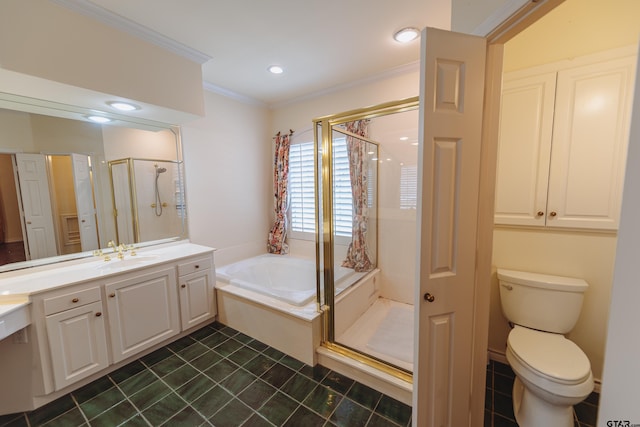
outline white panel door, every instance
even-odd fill
[[[24,223],[27,236],[27,243],[30,259],[38,259],[57,255],[57,251],[53,218],[46,167],[45,155],[39,154],[32,154],[16,153],[16,159],[21,197],[24,215]]]
[[[78,218],[82,251],[90,251],[99,248],[96,217],[96,212],[94,204],[93,188],[90,171],[89,160],[89,156],[80,154],[73,153],[71,155],[76,203],[76,207]]]
[[[414,367],[413,424],[417,426],[469,426],[473,330],[474,287],[479,173],[486,45],[484,38],[427,28],[422,32],[420,108],[418,261],[416,295],[416,323]]]
[[[59,390],[81,379],[89,376],[107,367],[108,363],[105,327],[102,312],[102,303],[98,301],[87,305],[68,310],[46,317],[47,333],[50,347],[55,385],[55,390]]]
[[[216,308],[211,270],[207,270],[185,275],[179,278],[179,293],[182,330],[186,330],[216,315]]]
[[[118,362],[143,350],[163,341],[180,332],[179,312],[175,268],[171,267],[152,272],[132,274],[123,279],[105,285],[113,358],[113,362]]]
[[[554,132],[549,181],[547,227],[573,227],[607,229],[617,229],[621,204],[634,74],[634,58],[624,58],[558,71]]]
[[[501,100],[498,157],[496,181],[495,222],[499,224],[541,226],[545,226],[549,166],[553,129],[556,71],[530,76],[515,78],[505,75]]]

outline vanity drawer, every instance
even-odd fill
[[[205,258],[201,258],[191,261],[180,264],[178,264],[178,276],[183,276],[192,273],[197,272],[202,270],[211,269],[212,265],[212,260],[209,256]]]
[[[44,309],[45,315],[49,315],[80,306],[95,302],[101,300],[101,296],[100,287],[94,287],[85,289],[58,296],[44,299]]]

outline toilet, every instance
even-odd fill
[[[588,283],[581,279],[501,269],[497,271],[503,313],[513,327],[507,338],[506,357],[516,376],[513,388],[513,407],[516,420],[520,427],[574,427],[573,406],[583,400],[593,391],[594,385],[589,359],[575,343],[564,337],[574,326],[580,314],[584,293],[588,287]]]

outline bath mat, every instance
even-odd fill
[[[392,307],[373,335],[369,340],[367,344],[368,348],[379,353],[388,355],[408,363],[413,363],[413,331],[414,315],[413,310],[397,307]]]

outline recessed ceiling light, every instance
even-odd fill
[[[93,122],[98,123],[107,123],[112,121],[111,119],[103,116],[92,115],[90,116],[86,116],[87,119]]]
[[[416,39],[420,35],[420,31],[417,29],[412,27],[408,27],[402,29],[395,33],[393,37],[397,42],[402,43],[407,43]]]
[[[113,108],[114,108],[121,111],[131,111],[138,110],[141,108],[140,107],[134,104],[129,103],[120,101],[112,101],[106,103]]]
[[[284,70],[281,66],[277,65],[272,65],[268,67],[268,71],[272,73],[273,74],[281,74],[285,71]]]

